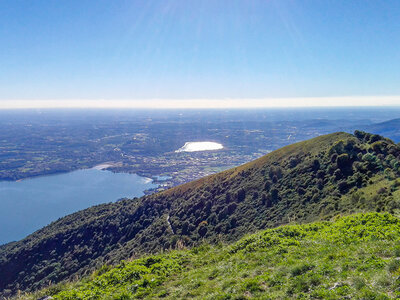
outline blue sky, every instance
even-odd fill
[[[25,99],[43,100],[54,99],[104,99],[108,100],[125,99],[195,99],[324,97],[400,95],[400,1],[337,0],[269,1],[202,0],[162,1],[147,0],[137,1],[39,1],[14,1],[0,1],[0,100]]]

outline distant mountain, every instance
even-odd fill
[[[400,118],[398,119],[394,119],[387,121],[370,125],[362,127],[365,130],[369,132],[373,132],[382,135],[386,136],[392,139],[396,142],[400,142]]]
[[[354,135],[340,132],[319,137],[282,148],[247,164],[173,188],[164,192],[140,198],[96,206],[62,218],[20,241],[0,247],[0,289],[4,295],[12,294],[19,290],[34,290],[52,283],[85,275],[107,263],[116,264],[122,259],[137,257],[145,253],[155,253],[165,249],[191,247],[204,241],[215,243],[222,241],[233,242],[248,233],[293,222],[302,223],[331,218],[336,215],[367,211],[394,211],[400,207],[397,189],[400,185],[396,178],[399,174],[400,162],[400,147],[382,136],[356,131]]]

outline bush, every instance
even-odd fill
[[[278,189],[274,188],[272,190],[271,188],[270,194],[271,200],[274,202],[278,201],[279,197],[279,193]]]
[[[237,199],[240,203],[241,202],[245,200],[246,193],[244,189],[242,188],[240,188],[237,192]]]
[[[208,226],[201,223],[200,224],[198,228],[198,232],[201,237],[204,237],[206,234],[208,230],[207,227]]]
[[[399,271],[400,267],[400,261],[396,259],[391,259],[393,260],[390,260],[387,266],[388,271],[391,273],[395,273]]]

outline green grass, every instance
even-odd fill
[[[400,297],[400,219],[388,213],[366,213],[337,218],[333,221],[298,225],[284,226],[250,235],[231,245],[204,245],[188,250],[173,251],[155,256],[150,256],[129,262],[124,262],[115,268],[104,267],[82,281],[54,286],[33,295],[25,295],[22,299],[35,299],[40,296],[52,294],[55,299],[186,299],[342,299],[387,299]]]

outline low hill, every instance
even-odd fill
[[[319,137],[282,148],[248,164],[152,195],[93,207],[62,218],[20,241],[0,247],[0,291],[5,295],[12,294],[19,290],[34,290],[49,284],[86,275],[106,263],[115,264],[121,260],[173,248],[191,247],[203,241],[212,243],[236,241],[246,234],[292,222],[301,223],[330,218],[335,215],[367,211],[385,211],[394,212],[399,206],[398,188],[400,182],[395,179],[399,175],[400,159],[400,147],[389,140],[380,136],[357,131],[354,135],[343,133],[336,133]]]
[[[387,213],[367,213],[338,218],[333,222],[321,222],[304,225],[293,225],[270,229],[246,237],[230,246],[215,246],[203,245],[190,250],[172,251],[165,254],[150,256],[131,261],[125,261],[113,268],[105,266],[86,278],[77,282],[52,286],[35,294],[25,295],[25,299],[35,299],[50,295],[59,300],[121,299],[251,299],[388,299],[400,297],[399,287],[400,261],[400,219]]]

